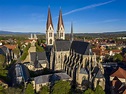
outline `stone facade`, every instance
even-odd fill
[[[105,80],[104,75],[103,77],[104,72],[103,68],[101,64],[96,62],[96,56],[90,51],[90,47],[89,43],[80,41],[73,41],[71,45],[67,50],[63,47],[62,48],[63,41],[60,40],[61,45],[60,43],[60,48],[57,42],[59,42],[59,41],[56,41],[56,43],[55,43],[53,48],[51,52],[50,65],[51,63],[50,68],[53,69],[55,71],[62,71],[62,70],[66,72],[73,80],[74,81],[79,85],[82,85],[83,80],[87,80],[87,81],[91,82],[91,83],[94,87],[94,89],[97,85],[98,83],[104,90],[105,86]],[[95,67],[97,67],[97,72],[95,68]],[[67,46],[63,45],[67,48],[68,44]],[[67,45],[67,42],[66,43]],[[60,50],[61,49],[63,50]]]
[[[54,84],[54,82],[59,80],[66,81],[71,81],[71,80],[70,76],[65,73],[55,73],[53,74],[43,75],[35,77],[33,81],[32,80],[33,86],[33,88],[37,91],[35,92],[39,92],[43,85],[44,87],[45,85],[48,86],[52,86],[50,85]]]
[[[72,81],[80,85],[84,84],[82,83],[85,79],[87,81],[96,87],[97,83],[98,84],[102,86],[103,84],[103,90],[105,85],[105,81],[104,76],[103,77],[104,72],[101,64],[98,64],[96,61],[96,56],[92,53],[91,48],[89,43],[81,41],[73,41],[73,26],[71,23],[71,37],[70,41],[66,41],[65,38],[65,31],[62,16],[62,11],[60,10],[58,22],[57,29],[57,38],[58,39],[54,40],[54,30],[52,22],[51,14],[49,8],[48,13],[47,23],[46,28],[47,26],[46,33],[46,43],[49,47],[49,45],[53,45],[53,46],[50,53],[50,64],[49,66],[51,70],[56,71],[64,71],[74,80]],[[97,70],[98,71],[95,71],[96,67],[98,67]],[[51,37],[48,35],[52,35]]]
[[[48,15],[46,27],[46,44],[49,45],[53,45],[54,41],[54,30],[52,20],[50,9],[49,7],[48,11]]]
[[[62,11],[60,9],[58,22],[57,29],[57,39],[63,39],[64,41],[65,37],[65,31],[63,21],[62,15]]]
[[[69,55],[70,43],[70,41],[60,40],[55,40],[54,46],[53,47],[51,51],[50,64],[50,69],[55,70],[53,71],[57,71],[64,70],[64,63],[65,57],[66,59]]]

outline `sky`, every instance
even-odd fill
[[[75,33],[98,33],[105,32],[126,31],[126,0],[0,0],[0,30],[16,32],[36,32],[45,33],[46,31],[46,23],[47,19],[48,7],[50,7],[55,34],[57,30],[57,26],[58,20],[59,10],[62,9],[63,19],[66,33],[69,33],[71,28],[71,21],[73,24],[73,29]]]

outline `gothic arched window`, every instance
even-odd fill
[[[52,33],[49,33],[49,37],[52,37]]]
[[[60,33],[60,37],[63,37],[63,33]]]
[[[50,39],[49,43],[52,44],[52,39]]]
[[[84,76],[83,75],[82,80],[86,80],[86,77]]]

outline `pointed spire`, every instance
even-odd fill
[[[71,21],[71,44],[74,39],[73,36],[73,23]]]
[[[59,32],[59,30],[61,26],[62,25],[64,29],[64,27],[62,15],[62,11],[60,7],[60,9],[59,16],[57,29]]]
[[[48,9],[48,16],[46,25],[46,29],[47,31],[51,23],[53,29],[53,26],[51,14],[50,7]]]

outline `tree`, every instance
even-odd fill
[[[0,94],[4,94],[4,89],[0,84]]]
[[[121,54],[115,54],[113,58],[113,61],[119,61],[119,62],[123,60],[123,58]]]
[[[40,92],[38,93],[41,94],[49,94],[49,90],[48,86],[43,86]]]
[[[23,60],[25,60],[28,54],[28,51],[31,46],[30,42],[23,50],[23,53],[20,59]]]
[[[7,80],[7,76],[8,70],[6,70],[4,64],[5,66],[5,56],[1,54],[0,55],[0,78],[5,79],[3,80]]]
[[[22,94],[22,89],[13,87],[10,87],[6,89],[4,94]]]
[[[69,94],[71,89],[70,82],[66,81],[63,81],[59,80],[61,81],[56,81],[52,89],[52,94],[59,94],[60,91],[60,94]]]
[[[5,56],[1,54],[0,55],[0,69],[2,66],[2,69],[5,62]]]
[[[18,47],[21,51],[21,46],[22,46],[21,42],[19,40],[17,41]]]
[[[24,51],[21,57],[21,60],[25,60],[28,54],[27,50],[25,53]]]
[[[101,86],[99,85],[97,85],[95,90],[95,94],[105,94],[105,93]]]
[[[86,94],[95,94],[94,91],[89,88],[83,93]]]
[[[18,59],[20,51],[19,48],[17,48],[13,50],[14,53],[17,57]]]
[[[43,52],[45,50],[43,48],[36,43],[36,52]]]
[[[33,85],[30,83],[28,83],[25,91],[25,94],[34,94]]]

